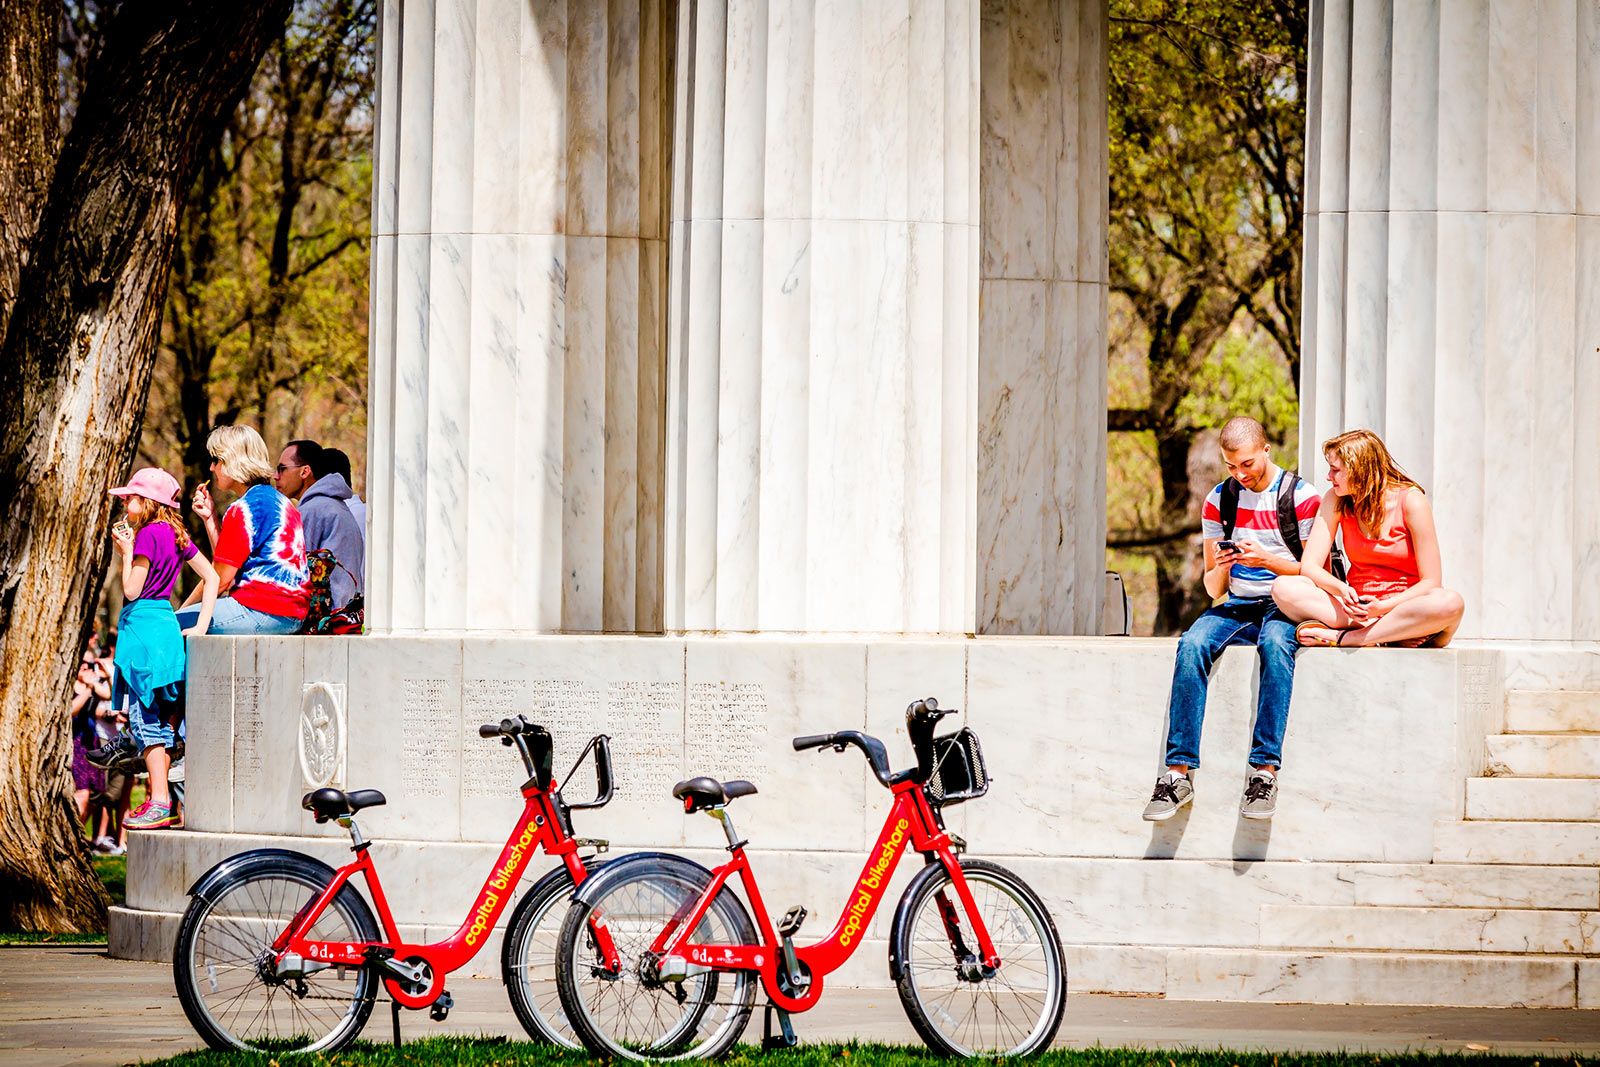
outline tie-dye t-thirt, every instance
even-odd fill
[[[297,508],[273,487],[262,483],[248,490],[225,514],[215,551],[215,562],[239,568],[230,595],[241,605],[266,614],[303,619],[309,607],[308,570],[301,517]]]

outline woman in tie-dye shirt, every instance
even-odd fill
[[[253,635],[298,633],[309,607],[308,570],[300,513],[273,485],[274,470],[264,442],[255,430],[242,426],[222,426],[213,431],[207,441],[213,479],[218,490],[238,496],[218,525],[207,485],[197,487],[191,504],[204,523],[213,546],[214,563],[225,595],[217,600],[208,633]],[[187,605],[179,614],[180,625],[191,625],[190,609]]]

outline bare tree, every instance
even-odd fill
[[[67,706],[71,675],[87,630],[90,599],[108,561],[109,487],[128,473],[148,389],[176,228],[202,150],[241,96],[264,52],[285,23],[291,0],[240,3],[188,0],[124,5],[109,18],[101,47],[88,62],[69,131],[57,156],[60,104],[56,51],[59,4],[45,0],[6,0],[0,7],[0,60],[5,61],[1,105],[7,140],[0,153],[0,328],[0,513],[0,912],[5,922],[25,929],[92,930],[103,922],[106,899],[79,843],[70,802]]]

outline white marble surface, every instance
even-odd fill
[[[668,137],[664,4],[651,0],[609,6],[563,0],[484,0],[384,10],[373,216],[368,622],[377,631],[413,632],[425,629],[653,630],[661,628],[661,376],[664,365]]]
[[[1600,638],[1600,586],[1572,578],[1586,572],[1600,550],[1600,494],[1594,478],[1600,446],[1600,375],[1592,341],[1600,321],[1592,160],[1596,159],[1595,87],[1600,76],[1599,17],[1589,3],[1366,4],[1331,1],[1313,4],[1308,107],[1305,315],[1301,392],[1301,467],[1322,478],[1321,442],[1346,428],[1367,427],[1384,436],[1401,464],[1428,489],[1434,503],[1447,585],[1462,591],[1468,606],[1461,637],[1585,640]],[[1541,515],[1539,545],[1517,582],[1502,581],[1490,562],[1524,533],[1517,523],[1529,512]],[[1527,455],[1540,455],[1542,469],[1572,490],[1548,498],[1521,471]]]
[[[1473,863],[1573,863],[1600,867],[1600,822],[1477,821],[1444,821],[1435,827],[1435,862],[1442,864]]]

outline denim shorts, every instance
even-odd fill
[[[304,619],[273,615],[244,606],[231,597],[219,597],[215,602],[207,633],[211,635],[232,635],[255,636],[299,634]],[[177,611],[177,620],[181,629],[187,630],[197,622],[200,606],[196,604]]]
[[[113,680],[113,705],[127,716],[130,731],[140,752],[158,745],[168,749],[176,748],[176,732],[169,720],[181,708],[182,682],[175,682],[156,691],[152,705],[146,707],[123,683],[119,672]]]

